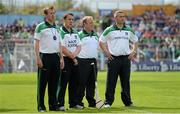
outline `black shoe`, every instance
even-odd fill
[[[49,106],[49,111],[60,111],[58,106]]]
[[[92,104],[94,105],[89,105],[88,107],[92,108],[96,108],[96,105]]]
[[[131,103],[124,105],[127,107],[129,107],[134,106],[132,102]]]

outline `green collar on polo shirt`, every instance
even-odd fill
[[[83,29],[83,33],[87,36],[95,36],[95,32],[92,30],[91,32],[87,32],[87,31]]]
[[[118,28],[118,27],[115,23],[113,26],[115,30],[124,30],[128,27],[125,26],[125,23],[122,28]]]
[[[122,28],[118,28],[116,24],[113,25],[114,30],[120,30],[131,31],[134,35],[135,33],[132,28],[129,27],[124,24]]]
[[[64,25],[62,28],[62,29],[64,32],[69,33],[73,33],[73,29],[71,28],[69,32],[65,27]]]
[[[97,36],[96,32],[92,31],[89,33],[85,30],[83,28],[83,30],[79,32],[80,39],[82,39],[86,37],[90,37],[88,36],[92,37],[90,36],[95,36],[96,40],[98,40],[98,34]]]
[[[45,21],[45,25],[49,28],[56,28],[55,22],[52,26],[49,22]]]

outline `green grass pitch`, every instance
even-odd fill
[[[66,113],[123,113],[180,113],[180,72],[135,72],[131,74],[131,91],[132,99],[134,103],[134,107],[124,107],[120,98],[120,93],[121,89],[119,79],[116,87],[115,100],[111,108],[109,109],[100,109],[102,110],[86,108],[82,110],[71,109],[65,112]],[[36,87],[37,89],[36,80],[36,73],[13,73],[11,74],[0,74],[0,113],[37,113],[36,104]],[[99,72],[98,77],[98,87],[101,98],[104,99],[105,88],[106,80],[106,72]],[[47,109],[48,109],[47,100],[47,94],[45,100]],[[68,107],[67,98],[67,93],[66,95],[66,102],[65,106]],[[49,112],[49,111],[45,113],[65,113],[63,112]],[[87,102],[84,97],[85,106],[87,107]]]

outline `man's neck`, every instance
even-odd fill
[[[70,32],[71,31],[71,27],[69,27],[65,25],[63,26]]]
[[[121,24],[117,24],[116,22],[116,26],[121,29],[123,28],[124,24],[123,23]]]
[[[84,27],[84,29],[87,33],[91,33],[92,31],[93,30],[85,29]]]
[[[54,25],[54,22],[47,19],[45,21],[52,25]]]

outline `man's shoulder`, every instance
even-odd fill
[[[46,24],[44,23],[46,22],[43,22],[39,23],[36,27],[35,32],[39,33],[43,30],[47,28]]]
[[[82,38],[86,36],[82,30],[78,32],[80,38]]]
[[[133,32],[131,33],[135,34],[134,30],[129,26],[125,26],[123,29],[123,30]]]
[[[78,31],[74,28],[72,28],[72,32],[75,34],[78,34]]]
[[[114,25],[112,25],[108,27],[104,30],[103,35],[104,36],[105,36],[111,32],[115,30],[113,26]]]

